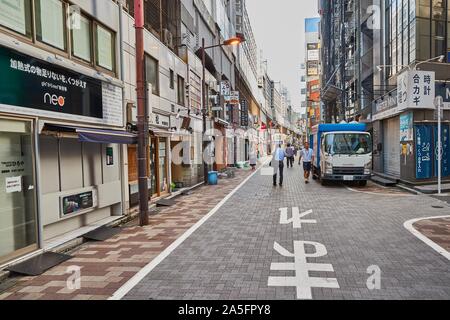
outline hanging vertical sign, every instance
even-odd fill
[[[449,159],[450,153],[450,129],[448,125],[442,125],[441,130],[442,155],[441,169],[442,177],[446,177],[450,175]],[[438,148],[437,143],[434,149],[435,166],[434,164],[434,175],[438,177]],[[437,126],[434,126],[434,132],[435,142],[438,138],[438,131]]]
[[[416,179],[428,179],[432,177],[432,153],[434,149],[432,139],[432,126],[426,125],[415,125],[416,157]]]
[[[241,100],[241,126],[246,127],[249,125],[249,118],[247,101],[245,100]]]
[[[431,71],[426,71],[408,70],[399,75],[397,79],[397,102],[400,110],[409,109],[434,109],[435,89],[435,72]]]

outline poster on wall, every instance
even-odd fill
[[[94,206],[93,195],[93,191],[88,191],[90,192],[85,192],[73,195],[66,196],[61,198],[62,208],[62,215],[64,216],[70,214],[76,213],[83,210],[91,208]]]
[[[400,115],[400,142],[405,142],[414,140],[413,139],[413,114],[412,112],[408,112]]]
[[[450,130],[449,125],[442,125],[441,130],[442,155],[441,168],[441,173],[443,177],[450,176],[449,158],[450,154]],[[438,176],[438,146],[437,142],[434,151],[435,164],[434,167],[434,176]],[[438,137],[438,130],[436,124],[434,127],[434,140],[437,141]]]
[[[433,127],[429,125],[415,125],[415,133],[416,137],[415,141],[416,143],[415,147],[416,151],[416,179],[428,179],[432,177],[432,160],[433,156],[432,153],[434,149],[432,137],[433,132],[432,131]]]

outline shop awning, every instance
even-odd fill
[[[72,132],[77,134],[80,141],[84,142],[97,143],[105,143],[128,144],[137,144],[137,135],[132,133],[116,130],[112,130],[89,128],[63,125],[49,124],[45,124],[44,130],[50,131],[63,132]]]
[[[155,136],[160,137],[171,137],[173,133],[173,132],[166,129],[155,127],[150,126],[149,129],[151,133]]]

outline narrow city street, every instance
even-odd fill
[[[315,182],[305,185],[301,178],[300,167],[296,164],[293,168],[285,169],[285,183],[283,187],[272,187],[272,177],[256,173],[238,190],[207,220],[157,265],[153,264],[149,273],[145,270],[139,274],[134,287],[130,284],[119,290],[117,298],[136,299],[297,299],[296,283],[300,294],[308,294],[307,284],[319,283],[318,288],[312,288],[312,299],[447,299],[450,295],[450,265],[449,260],[418,239],[403,226],[405,222],[414,218],[448,215],[449,205],[427,196],[414,195],[397,189],[384,188],[373,185],[363,188],[338,185],[325,187]],[[295,241],[306,241],[322,244],[326,249],[326,255],[307,258],[307,264],[296,263],[294,268],[293,258],[283,256],[273,248],[276,242],[292,254]],[[300,220],[311,220],[296,225],[292,223],[280,224],[280,208],[287,208],[287,218],[291,217],[291,208],[298,208],[300,213],[310,211]],[[378,267],[380,272],[379,289],[369,290],[367,283],[369,278]],[[268,286],[268,278],[283,277],[292,277],[281,286]],[[327,283],[311,282],[303,276],[335,278]],[[305,245],[306,255],[321,251],[317,244]],[[291,262],[275,270],[271,270],[271,264]],[[331,283],[335,283],[334,288],[323,288]]]
[[[144,300],[145,309],[169,319],[242,318],[272,319],[292,309],[303,316],[305,301],[350,300],[354,306],[365,300],[450,300],[450,0],[355,1],[351,0],[277,1],[241,0],[0,0],[0,305],[13,301],[92,301],[97,310],[111,309],[108,301],[129,314],[124,304]],[[314,313],[336,309],[312,307]],[[428,308],[414,304],[430,317]],[[109,304],[103,309],[98,301]]]

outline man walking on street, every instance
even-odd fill
[[[293,146],[290,146],[292,145],[288,143],[287,146],[285,153],[286,154],[287,162],[287,168],[291,167],[292,168],[293,168],[294,158],[295,153]]]
[[[310,171],[311,173],[312,167],[312,163],[314,159],[313,149],[311,149],[308,142],[304,142],[304,148],[300,151],[299,166],[301,161],[303,158],[303,165],[305,184],[309,183]]]
[[[273,185],[276,186],[277,184],[277,176],[278,170],[280,175],[279,183],[280,187],[282,186],[283,182],[283,177],[284,163],[285,153],[283,149],[281,148],[281,144],[278,144],[276,147],[273,158],[272,157],[271,165],[274,169],[273,181]]]

